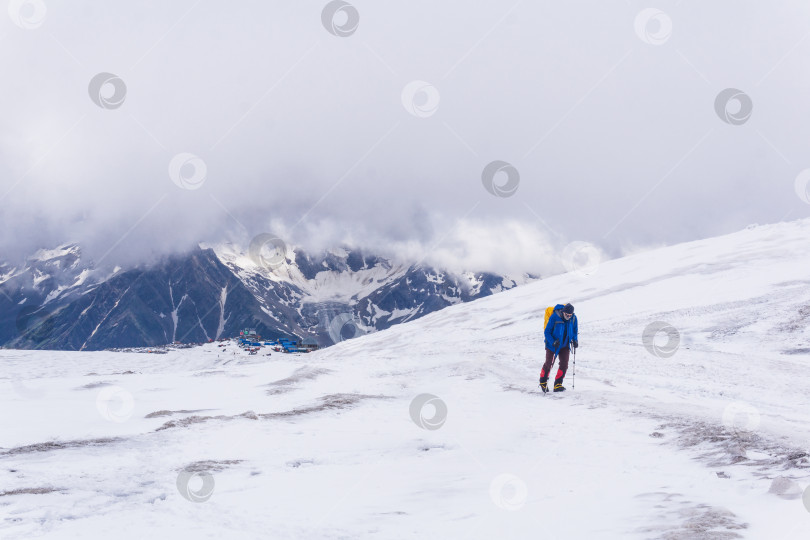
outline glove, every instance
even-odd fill
[[[579,347],[578,342],[577,340],[572,340],[572,344],[574,348],[578,348]]]
[[[559,345],[559,340],[555,340],[553,344],[553,348],[557,349]]]

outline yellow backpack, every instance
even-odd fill
[[[544,331],[548,323],[549,317],[553,314],[554,310],[554,306],[550,306],[545,309],[544,320],[544,327],[543,325]]]
[[[545,309],[544,320],[544,332],[548,323],[549,317],[553,314],[554,310],[554,306],[550,306]]]

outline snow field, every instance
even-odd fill
[[[4,538],[102,538],[114,531],[116,538],[808,538],[810,515],[801,497],[809,483],[810,377],[808,370],[810,283],[803,273],[810,265],[810,220],[744,230],[734,235],[671,247],[602,264],[594,275],[568,274],[549,278],[306,355],[247,356],[210,345],[158,354],[97,352],[0,351],[5,387],[0,414],[5,429],[0,440],[0,534]],[[581,323],[575,390],[571,363],[563,395],[542,396],[537,388],[543,344],[540,328],[545,305],[571,300]],[[645,343],[644,330],[657,321],[677,330],[677,340],[659,333]]]

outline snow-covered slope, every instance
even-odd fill
[[[100,272],[93,269],[92,263],[83,259],[79,246],[74,243],[67,243],[52,249],[40,249],[18,264],[0,260],[0,345],[7,343],[34,327],[36,322],[48,319],[57,306],[65,304],[85,294],[105,278]]]
[[[256,275],[264,276],[273,281],[292,284],[301,290],[309,302],[330,301],[349,303],[353,298],[366,296],[379,287],[379,283],[405,275],[409,265],[400,263],[393,265],[388,261],[374,257],[371,261],[362,261],[357,267],[349,269],[346,261],[351,253],[345,249],[337,249],[316,261],[300,250],[289,249],[287,254],[288,258],[272,268],[262,267],[247,254],[246,250],[229,243],[211,246],[221,261],[233,269],[243,281],[249,281]]]
[[[802,539],[810,537],[808,507],[810,428],[810,220],[747,229],[733,235],[680,245],[604,263],[594,275],[566,274],[460,305],[308,355],[247,356],[234,347],[203,346],[159,355],[99,352],[0,351],[6,388],[0,395],[0,483],[0,535],[4,538],[145,538],[751,538]],[[581,324],[575,390],[570,369],[565,394],[544,396],[538,392],[543,307],[566,299],[574,303]]]
[[[331,345],[340,329],[335,325],[349,320],[357,332],[366,333],[388,328],[393,325],[415,319],[448,306],[497,293],[539,279],[535,275],[503,276],[485,272],[454,273],[425,264],[393,260],[350,248],[338,248],[312,255],[299,248],[284,248],[285,256],[276,255],[271,265],[249,249],[230,243],[201,246],[211,248],[216,255],[252,292],[268,313],[294,309],[298,316],[284,317],[299,334],[314,338],[323,345]]]

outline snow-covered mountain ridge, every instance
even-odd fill
[[[425,265],[393,261],[356,250],[340,249],[313,256],[299,249],[290,249],[278,263],[268,267],[260,257],[229,244],[213,246],[127,270],[117,268],[108,276],[83,259],[78,244],[66,244],[55,249],[38,251],[17,268],[5,262],[0,268],[0,345],[5,347],[92,350],[115,347],[156,346],[174,342],[197,343],[238,334],[243,328],[254,328],[266,338],[295,337],[315,340],[322,346],[413,319],[447,306],[498,292],[537,278],[527,275],[515,278],[487,273],[454,274]]]

